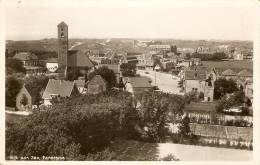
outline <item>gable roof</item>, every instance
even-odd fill
[[[245,77],[252,77],[253,76],[252,73],[249,72],[249,71],[245,69],[243,70],[238,73],[238,76]]]
[[[186,70],[185,73],[185,80],[205,80],[206,78],[206,71],[204,70]]]
[[[75,85],[75,83],[71,81],[57,80],[51,79],[50,78],[46,87],[42,97],[45,99],[51,99],[51,96],[52,94],[59,95],[62,97],[70,97],[72,92]]]
[[[230,69],[228,69],[224,71],[223,70],[222,75],[227,76],[236,76],[237,74],[237,73]]]
[[[103,77],[99,75],[95,75],[88,83],[88,85],[91,84],[101,84],[106,85],[106,81],[102,78]]]
[[[88,68],[94,67],[94,65],[91,61],[88,56],[83,53],[82,51],[76,50],[71,50],[69,51],[68,52],[68,66],[71,67],[90,67]]]
[[[29,52],[22,52],[15,54],[16,55],[12,58],[19,60],[25,61],[26,60],[38,60],[38,57],[36,55]]]
[[[77,86],[78,87],[84,87],[85,85],[85,80],[74,80],[74,82]]]
[[[150,81],[149,83],[150,79],[146,77],[128,77],[128,82],[132,84],[133,87],[137,87],[138,88],[142,87],[149,88],[147,87],[151,88],[153,87],[150,83]]]

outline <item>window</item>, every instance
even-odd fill
[[[65,33],[61,32],[61,37],[64,38],[64,34]]]

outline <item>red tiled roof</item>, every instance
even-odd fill
[[[75,83],[71,81],[58,80],[50,79],[49,80],[45,90],[43,94],[43,98],[46,99],[51,99],[51,96],[52,94],[59,95],[62,97],[70,97],[74,87]]]

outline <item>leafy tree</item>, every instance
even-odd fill
[[[190,120],[188,116],[185,116],[181,121],[181,122],[178,128],[179,128],[179,132],[181,136],[181,140],[180,138],[181,142],[185,136],[186,137],[189,136],[191,132],[189,124],[190,122]]]
[[[6,78],[5,90],[5,94],[6,106],[15,107],[16,103],[16,95],[18,94],[22,87],[22,83],[21,79],[18,79],[16,78],[12,75],[8,76]]]
[[[194,53],[190,56],[193,58],[199,58],[203,61],[221,61],[223,59],[228,58],[226,54],[223,52],[216,52],[212,54],[196,53],[198,52]]]
[[[136,72],[136,65],[132,63],[122,63],[120,66],[120,70],[122,71],[122,75],[127,77],[131,77],[135,76]]]
[[[99,153],[109,146],[111,141],[116,137],[117,133],[123,129],[124,123],[124,112],[131,102],[131,96],[126,93],[123,94],[119,92],[112,92],[112,94],[79,96],[72,99],[65,99],[61,102],[53,105],[53,107],[44,111],[37,111],[18,124],[8,125],[6,132],[6,155],[27,156],[35,155],[36,156],[64,156],[68,160],[90,160],[105,159],[110,157],[108,153]]]
[[[151,93],[147,92],[149,93],[144,93],[140,98],[140,102],[141,106],[139,108],[139,116],[141,125],[145,132],[143,137],[146,137],[148,141],[156,142],[163,141],[165,137],[166,131],[166,127],[168,122],[176,122],[177,120],[183,113],[184,103],[185,105],[184,99],[180,96],[161,93]]]
[[[6,59],[6,74],[9,75],[15,73],[24,73],[25,75],[26,71],[24,67],[23,68],[23,63],[21,61],[14,59]]]
[[[106,66],[103,66],[99,68],[88,74],[88,79],[91,80],[95,75],[99,75],[107,82],[108,86],[109,89],[116,86],[116,76],[114,72]]]
[[[222,97],[220,101],[219,99],[218,105],[217,103],[216,110],[219,112],[223,112],[223,109],[228,109],[235,106],[242,106],[245,102],[246,100],[245,95],[243,91],[238,91],[234,92],[230,97]],[[246,114],[248,110],[249,109],[244,109],[244,112],[242,113]]]
[[[224,95],[233,93],[234,92],[239,90],[236,84],[236,82],[232,79],[228,79],[228,80],[224,78],[219,78],[219,79],[215,81],[214,95],[214,99],[219,99],[224,96]]]
[[[26,78],[24,82],[27,88],[29,88],[35,100],[36,105],[39,105],[41,100],[42,100],[41,91],[44,90],[47,85],[49,78],[49,77],[42,75],[40,76],[31,76]]]

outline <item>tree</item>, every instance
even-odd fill
[[[236,107],[241,106],[245,103],[246,99],[245,95],[243,91],[238,91],[234,92],[230,97],[222,97],[219,101],[216,107],[216,110],[221,113],[222,111],[223,113],[223,109],[228,109],[235,106]],[[244,109],[244,111],[242,108],[243,113],[247,113],[248,109]]]
[[[141,126],[144,130],[144,136],[147,140],[148,141],[157,142],[164,141],[165,136],[167,131],[166,129],[167,123],[171,122],[175,123],[182,114],[183,114],[183,110],[185,102],[183,97],[175,95],[160,93],[151,93],[147,92],[140,96],[140,101],[141,107],[140,105],[138,113],[139,111],[140,124]]]
[[[107,82],[108,86],[109,89],[116,86],[116,76],[114,72],[106,66],[103,66],[99,68],[88,74],[88,79],[91,80],[95,75],[99,75]]]
[[[116,137],[118,132],[123,130],[126,109],[130,107],[131,99],[132,98],[130,94],[114,91],[110,94],[106,93],[101,95],[95,95],[79,96],[72,98],[63,100],[59,103],[55,104],[49,109],[45,111],[37,111],[19,123],[8,125],[6,131],[6,155],[23,156],[30,156],[32,155],[41,157],[42,156],[64,156],[68,160],[108,159],[106,156],[110,157],[108,152],[103,150],[109,147],[111,141]],[[104,151],[106,153],[99,153]]]
[[[219,99],[224,96],[224,95],[233,93],[234,92],[239,90],[237,86],[235,81],[232,79],[228,79],[228,80],[224,78],[220,78],[215,81],[214,95],[214,99]]]
[[[189,124],[190,122],[190,120],[188,116],[185,116],[182,120],[178,128],[179,128],[179,132],[181,136],[181,140],[180,138],[181,142],[183,139],[184,138],[190,135],[191,132]]]
[[[120,66],[120,70],[122,71],[122,75],[126,77],[131,77],[135,76],[136,72],[136,65],[132,63],[122,63]]]
[[[9,75],[15,73],[21,73],[25,74],[26,72],[25,68],[24,67],[22,62],[18,60],[14,59],[6,59],[6,74]]]
[[[18,94],[22,87],[22,82],[21,80],[16,78],[12,75],[8,76],[6,78],[5,90],[5,94],[6,106],[15,107],[16,103],[16,95]]]
[[[24,82],[26,86],[30,90],[32,95],[33,95],[35,102],[36,105],[39,105],[41,100],[42,100],[41,93],[42,89],[43,91],[47,85],[48,81],[49,81],[49,77],[42,75],[40,76],[34,76],[26,77],[25,81]]]

